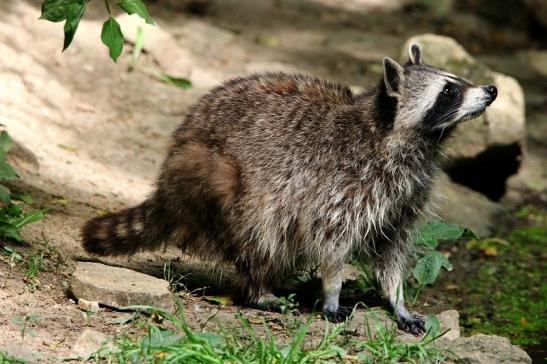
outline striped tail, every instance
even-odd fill
[[[141,250],[151,250],[156,249],[162,245],[169,237],[173,229],[172,225],[167,222],[161,207],[152,200],[146,200],[141,204],[121,211],[100,216],[87,221],[82,230],[83,246],[86,251],[91,254],[107,256],[130,255]]]

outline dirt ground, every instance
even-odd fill
[[[125,313],[103,309],[97,315],[89,315],[80,310],[67,291],[69,278],[77,259],[87,259],[80,245],[79,230],[85,220],[107,210],[113,210],[139,202],[149,193],[172,132],[192,104],[211,87],[232,76],[255,71],[299,70],[359,87],[371,86],[380,76],[379,60],[386,55],[397,57],[402,44],[410,35],[441,30],[441,26],[429,23],[418,13],[403,18],[399,15],[381,14],[363,15],[306,1],[221,1],[193,13],[166,6],[160,2],[151,3],[148,9],[165,36],[163,47],[146,47],[134,70],[128,71],[131,45],[127,44],[117,64],[110,61],[106,49],[100,42],[100,29],[105,17],[102,1],[91,1],[71,47],[61,54],[62,25],[38,20],[40,13],[39,1],[4,0],[0,4],[0,120],[17,144],[11,159],[22,178],[9,186],[14,190],[31,194],[35,200],[34,207],[50,207],[45,219],[23,229],[24,245],[10,244],[26,257],[44,252],[44,270],[38,276],[39,283],[34,290],[25,277],[26,264],[19,264],[8,274],[8,265],[0,263],[0,280],[6,283],[0,290],[0,348],[21,342],[21,327],[13,318],[34,315],[40,317],[28,325],[34,335],[24,335],[25,346],[45,359],[68,356],[73,343],[84,328],[93,328],[110,335],[127,330],[127,326],[114,320]],[[151,254],[140,254],[130,259],[109,259],[108,262],[163,277],[163,264],[168,259],[177,259],[177,251],[170,251]],[[191,323],[197,324],[217,311],[217,306],[202,299],[203,290],[199,290],[185,301]],[[182,262],[176,267],[196,278],[189,280],[189,290],[218,285],[218,275],[204,273],[199,262]],[[186,91],[162,82],[150,75],[151,68],[190,78],[194,86]],[[489,38],[480,35],[472,42],[471,51],[488,51]],[[509,45],[519,42],[520,32],[501,34]],[[229,289],[229,278],[221,286],[205,292],[222,292]],[[250,315],[264,315],[258,311],[242,309]],[[227,307],[223,312],[234,313],[237,307]]]

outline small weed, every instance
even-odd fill
[[[300,314],[298,310],[299,303],[295,301],[295,294],[291,293],[286,297],[279,297],[279,306],[281,313],[281,323],[283,327],[287,332],[288,336],[293,336],[298,330],[302,323],[299,317]]]
[[[169,282],[171,292],[177,292],[182,290],[187,292],[187,287],[181,282],[187,277],[183,275],[178,275],[175,269],[172,264],[172,260],[169,260],[164,263],[163,270],[163,275],[165,280]]]
[[[42,271],[43,265],[43,261],[44,253],[37,253],[27,257],[27,269],[25,273],[25,279],[27,283],[27,287],[33,292],[39,287],[40,283],[37,278],[38,274]]]
[[[28,328],[29,323],[36,321],[37,321],[41,318],[37,315],[28,315],[24,316],[17,316],[13,318],[12,323],[20,327],[21,343],[20,342],[21,347],[24,343],[24,340],[26,336],[34,336],[34,331]]]

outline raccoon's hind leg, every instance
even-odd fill
[[[388,299],[396,317],[398,327],[402,330],[417,336],[425,333],[425,323],[421,315],[411,314],[404,305],[403,280],[404,271],[409,254],[409,243],[405,241],[395,240],[392,242],[384,241],[385,244],[375,257],[373,264],[375,274],[386,298]]]
[[[240,287],[239,298],[249,305],[267,311],[280,311],[280,302],[278,297],[273,294],[273,291],[278,285],[280,274],[271,262],[259,262],[243,257],[239,257],[236,261],[236,270],[239,276],[239,283]]]

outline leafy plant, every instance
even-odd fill
[[[419,226],[412,232],[412,240],[416,247],[417,259],[416,263],[412,270],[412,274],[418,285],[414,297],[415,302],[423,286],[434,283],[439,275],[442,267],[450,272],[453,267],[446,256],[436,250],[440,240],[454,240],[463,237],[471,238],[475,236],[470,230],[442,220],[436,219],[428,223]],[[370,265],[360,260],[355,260],[352,264],[359,269],[359,276],[356,282],[358,288],[362,291],[366,293],[380,290],[372,272]]]
[[[53,22],[60,22],[65,21],[64,30],[64,38],[63,51],[67,49],[71,44],[77,30],[80,22],[86,10],[89,0],[44,0],[42,4],[42,10],[40,19],[47,20]],[[112,0],[103,0],[108,14],[107,20],[103,23],[101,35],[102,42],[107,46],[111,58],[116,62],[123,49],[124,40],[119,23],[115,19],[112,15]],[[135,14],[141,17],[149,24],[154,24],[142,0],[119,0],[115,4],[128,14]]]
[[[21,204],[14,203],[12,199],[19,199],[26,203],[33,201],[29,196],[17,194],[12,194],[9,188],[0,184],[0,237],[10,238],[19,241],[23,240],[19,232],[24,226],[42,219],[47,210],[35,210],[25,211]],[[7,155],[11,148],[13,143],[7,132],[3,131],[0,134],[0,180],[13,180],[19,177],[16,172],[6,159]]]
[[[447,257],[440,252],[436,250],[440,240],[454,240],[465,236],[470,237],[474,236],[470,230],[442,220],[436,219],[427,224],[421,225],[413,231],[413,241],[417,248],[418,258],[416,264],[412,270],[412,273],[418,285],[414,299],[415,301],[423,286],[434,283],[440,273],[441,267],[450,272],[453,268]]]

